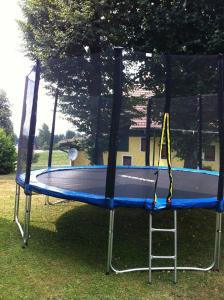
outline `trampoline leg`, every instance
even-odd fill
[[[107,265],[106,274],[109,274],[111,268],[112,260],[113,244],[113,237],[114,221],[114,209],[112,210],[110,210],[109,224],[109,228],[108,245],[108,250]]]
[[[174,210],[174,257],[175,255],[174,264],[174,283],[178,282],[177,281],[177,210]]]
[[[218,271],[220,267],[221,251],[221,241],[222,225],[222,213],[217,213],[216,216],[216,239],[215,256],[215,260],[216,264],[215,266]]]
[[[24,237],[24,229],[19,220],[19,214],[20,198],[20,186],[18,185],[17,184],[16,189],[15,201],[14,214],[14,220],[19,229],[20,233],[22,237],[23,239]]]
[[[13,221],[17,221],[15,220],[18,219],[19,209],[20,193],[20,187],[17,183],[16,186],[16,190],[15,199],[14,212],[14,216]]]
[[[52,202],[48,199],[51,198],[49,196],[45,196],[45,205],[51,206],[49,205],[55,205],[63,203],[66,203],[67,201],[68,200],[62,199]]]
[[[26,195],[25,208],[25,215],[24,228],[23,245],[24,246],[26,246],[28,244],[29,234],[30,216],[31,208],[31,197],[33,196],[29,195]]]

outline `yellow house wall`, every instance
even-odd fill
[[[132,156],[132,165],[137,166],[145,166],[145,152],[141,150],[141,137],[129,137],[129,151],[125,152],[126,151],[118,151],[117,156],[117,165],[123,165],[123,156]],[[203,167],[209,167],[213,170],[218,170],[219,166],[219,150],[218,143],[212,143],[215,147],[215,161],[208,161],[202,160]],[[79,154],[77,158],[74,163],[75,166],[86,165],[91,165],[87,155],[84,151],[79,151]],[[172,155],[172,166],[179,168],[184,167],[184,161],[177,158],[175,153],[173,150]],[[158,165],[158,161],[159,149],[160,138],[156,136],[155,143],[155,165]],[[150,165],[153,165],[153,142],[154,144],[153,137],[150,141]],[[104,164],[107,164],[108,154],[106,151],[103,155]],[[160,165],[162,166],[166,166],[166,160],[161,158]]]
[[[129,151],[125,152],[121,151],[118,151],[117,156],[117,165],[123,165],[123,156],[131,156],[132,158],[132,165],[137,166],[144,166],[145,164],[145,151],[141,151],[141,137],[129,137]],[[159,149],[160,138],[156,138],[155,141],[155,165],[159,164],[158,163]],[[153,150],[154,142],[152,138],[150,141],[150,165],[153,165]],[[183,167],[183,161],[181,161],[177,159],[175,159],[175,167]],[[166,166],[166,160],[162,159],[161,160],[160,165],[162,166]],[[107,161],[108,153],[104,153],[104,163],[108,162]],[[175,155],[175,153],[173,153],[173,158]]]
[[[117,165],[123,165],[123,156],[131,156],[132,158],[132,165],[137,166],[144,166],[145,164],[145,152],[141,150],[141,137],[129,137],[129,151],[125,152],[126,151],[118,151],[117,156]],[[219,150],[218,143],[213,143],[210,145],[215,145],[215,161],[207,161],[203,160],[202,165],[203,163],[203,167],[209,167],[213,170],[218,170],[219,164]],[[184,161],[178,158],[175,151],[173,151],[171,155],[172,157],[172,166],[175,167],[180,168],[184,167]],[[155,165],[158,165],[159,147],[160,142],[160,138],[156,136],[155,143]],[[150,141],[150,165],[153,165],[153,142],[154,144],[153,137]],[[109,153],[105,152],[103,158],[104,156],[104,164],[107,164],[108,154]],[[160,164],[162,166],[166,166],[167,164],[166,159],[161,159]]]

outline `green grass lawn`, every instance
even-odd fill
[[[52,166],[63,166],[70,165],[70,162],[68,158],[68,154],[62,151],[56,150],[53,151],[52,160]],[[43,168],[47,167],[48,163],[48,151],[44,151],[39,153],[38,154],[38,161],[32,164],[32,168],[34,169],[39,168]]]
[[[172,273],[164,272],[153,273],[153,281],[150,286],[147,282],[147,272],[141,272],[117,275],[113,274],[106,276],[105,272],[107,252],[108,222],[108,212],[103,209],[78,203],[71,203],[55,206],[44,206],[44,196],[34,196],[32,204],[31,235],[29,245],[25,250],[21,246],[21,240],[16,226],[13,222],[14,191],[15,191],[14,175],[0,176],[0,299],[47,299],[51,300],[72,299],[164,299],[224,299],[223,289],[224,281],[224,263],[220,272],[197,273],[193,272],[178,272],[178,284],[172,284]],[[178,245],[179,265],[196,265],[200,266],[209,264],[212,255],[215,217],[215,213],[207,210],[186,210],[178,213],[178,231],[179,241]],[[119,267],[147,266],[148,250],[148,216],[144,210],[130,209],[120,209],[116,211],[115,227],[114,264]],[[156,234],[153,245],[155,254],[172,254],[172,242],[167,234]],[[172,219],[168,211],[154,215],[155,225],[164,226]],[[23,201],[21,207],[21,216],[23,216]]]

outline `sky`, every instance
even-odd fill
[[[0,89],[3,89],[6,93],[11,105],[12,115],[12,121],[14,126],[14,130],[17,135],[19,134],[22,108],[23,97],[25,81],[25,76],[29,73],[32,68],[33,64],[25,55],[24,50],[22,35],[17,24],[16,20],[22,19],[22,13],[17,0],[11,0],[3,1],[0,1],[0,35],[1,39],[0,52]],[[53,105],[53,99],[45,94],[42,81],[40,87],[38,105],[38,118],[37,129],[39,129],[44,122],[51,128],[51,124]],[[58,114],[56,125],[56,133],[65,133],[68,129],[73,130],[72,125],[71,125],[63,119],[62,115]]]

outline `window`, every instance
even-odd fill
[[[129,150],[129,136],[127,135],[123,135],[119,137],[118,146],[118,151],[128,152]]]
[[[132,162],[132,157],[130,156],[123,156],[123,165],[126,166],[131,166]]]
[[[144,151],[146,151],[146,138],[141,138],[141,149],[142,153]]]
[[[206,146],[204,150],[204,160],[207,161],[215,161],[215,145],[208,145],[210,146]]]
[[[167,149],[166,144],[163,144],[162,147],[161,155],[161,159],[167,159]]]

